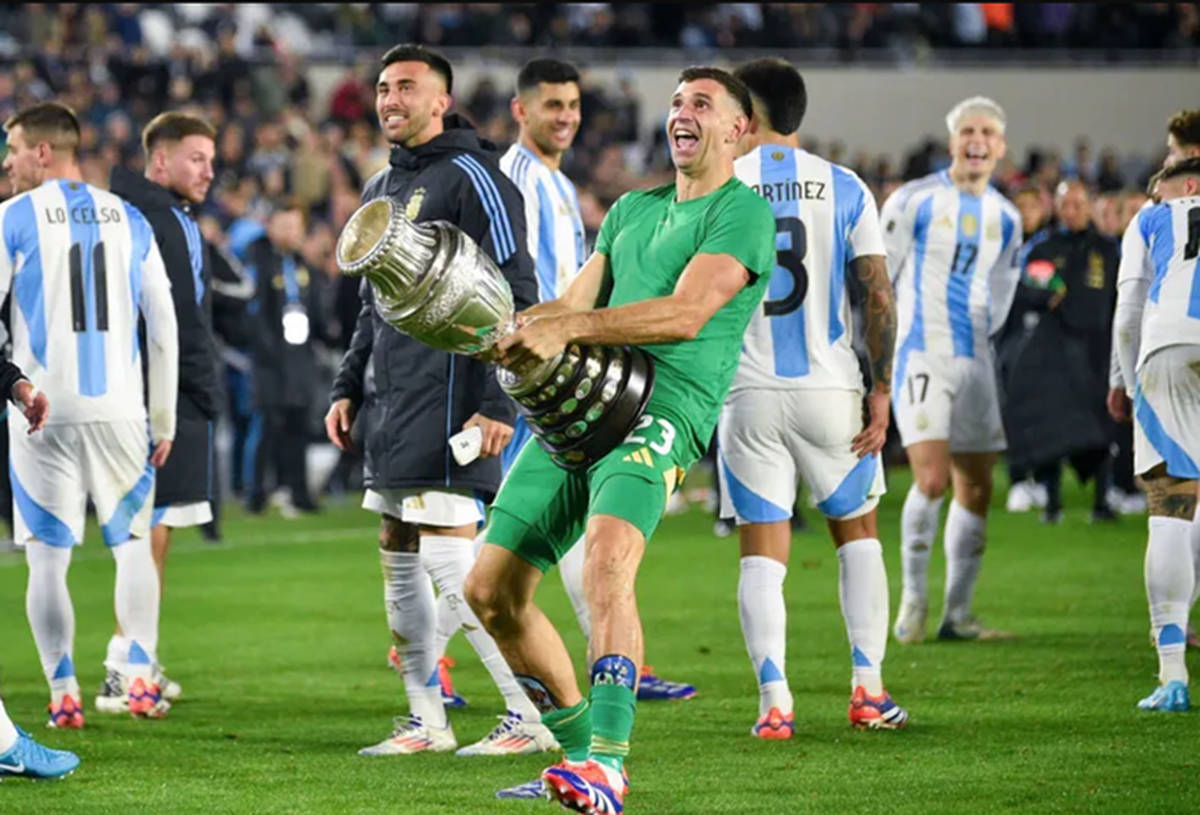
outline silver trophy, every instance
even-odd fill
[[[510,286],[490,257],[459,228],[445,221],[414,223],[395,200],[385,197],[362,205],[348,221],[337,243],[337,263],[342,274],[366,278],[371,285],[377,312],[389,325],[425,344],[446,352],[477,356],[517,329]],[[622,442],[629,435],[649,400],[653,386],[653,365],[648,353],[634,346],[571,346],[552,359],[516,370],[498,366],[497,375],[503,390],[514,399],[540,445],[560,467],[573,470],[589,467]]]

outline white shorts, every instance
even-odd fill
[[[883,468],[878,456],[859,458],[852,450],[852,441],[864,429],[861,391],[818,389],[796,391],[774,390],[743,390],[729,394],[717,425],[722,518],[735,518],[738,524],[776,522],[791,518],[799,478],[810,488],[812,505],[829,518],[844,520],[864,515],[876,507],[886,490]]]
[[[1007,447],[1000,409],[995,371],[991,358],[949,357],[930,357],[919,351],[907,353],[903,376],[893,393],[893,413],[902,444],[906,447],[925,441],[948,441],[952,453],[999,452]]]
[[[1147,358],[1137,373],[1138,386],[1134,395],[1134,469],[1136,475],[1144,475],[1157,466],[1165,463],[1168,475],[1182,479],[1200,479],[1200,380],[1200,346],[1180,345],[1158,349]]]
[[[177,503],[154,508],[151,524],[152,528],[162,525],[172,528],[182,528],[198,526],[211,522],[213,518],[211,502],[206,501],[189,503]]]
[[[23,422],[9,422],[10,470],[14,500],[14,539],[19,546],[36,539],[55,547],[82,545],[89,497],[93,503],[105,543],[111,547],[134,537],[143,538],[149,535],[155,488],[155,469],[149,464],[150,442],[144,419],[82,424],[50,425],[30,436]]]
[[[367,490],[364,495],[363,508],[381,514],[386,514],[410,524],[443,527],[458,527],[481,523],[485,518],[485,509],[482,501],[469,491],[418,489],[401,489]]]

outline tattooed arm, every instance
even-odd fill
[[[886,260],[883,256],[870,255],[857,258],[851,264],[852,271],[864,289],[863,313],[864,311],[866,341],[873,391],[890,393],[897,326],[895,293],[889,277]]]
[[[863,311],[865,319],[865,332],[872,387],[867,403],[869,417],[867,426],[854,441],[853,448],[860,456],[881,451],[886,439],[890,413],[890,397],[897,326],[896,304],[893,286],[889,276],[886,258],[881,255],[863,255],[852,260],[851,268],[864,290]]]

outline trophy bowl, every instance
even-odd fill
[[[377,315],[393,328],[435,349],[470,356],[482,354],[516,329],[513,297],[507,281],[492,259],[464,231],[446,221],[413,222],[393,198],[380,198],[362,205],[348,221],[339,238],[335,256],[342,275],[365,278],[371,286]],[[631,346],[570,346],[553,358],[518,369],[497,366],[498,381],[526,419],[536,440],[558,466],[569,470],[586,469],[621,443],[633,430],[653,392],[654,361],[643,349]]]

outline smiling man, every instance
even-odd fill
[[[636,431],[586,472],[568,472],[556,466],[539,444],[526,444],[505,481],[484,534],[485,543],[466,585],[467,599],[495,639],[566,754],[566,760],[542,773],[549,794],[566,808],[586,813],[621,813],[627,784],[622,767],[630,747],[644,643],[634,587],[640,561],[679,480],[707,448],[737,367],[738,353],[750,316],[762,300],[774,265],[774,222],[769,205],[734,176],[733,161],[753,111],[746,86],[724,70],[699,66],[682,71],[665,125],[677,174],[674,183],[623,195],[605,217],[595,251],[565,293],[522,314],[520,329],[497,344],[497,356],[506,367],[552,358],[569,344],[644,346],[656,365],[654,391]],[[570,657],[554,627],[532,600],[542,577],[575,543],[586,532],[584,579],[591,622],[591,695],[581,695]]]
[[[351,342],[334,383],[325,423],[328,436],[343,452],[351,449],[351,426],[360,409],[366,408],[364,508],[381,515],[379,542],[387,620],[398,653],[411,715],[400,719],[388,739],[360,751],[362,755],[385,756],[457,749],[457,741],[444,709],[438,679],[434,587],[448,599],[443,608],[454,615],[506,700],[508,713],[492,734],[508,736],[509,752],[539,752],[555,745],[492,641],[462,598],[462,584],[474,560],[474,538],[486,503],[494,496],[501,480],[500,453],[511,438],[516,405],[501,389],[492,364],[435,349],[393,328],[376,311],[370,284],[365,279],[360,289],[363,303]],[[388,166],[366,183],[363,202],[389,197],[415,222],[448,221],[463,231],[493,260],[509,284],[518,311],[536,302],[536,283],[526,244],[526,228],[520,193],[499,168],[496,146],[482,140],[469,122],[452,112],[453,69],[443,55],[408,43],[386,52],[376,86],[376,116],[391,147]],[[464,466],[456,464],[449,447],[449,437],[476,425],[484,433],[480,458]],[[366,387],[369,361],[373,372],[373,388]]]
[[[1006,321],[1018,280],[1022,235],[1020,211],[990,185],[991,174],[1005,153],[1005,113],[993,100],[975,96],[958,104],[947,116],[951,168],[904,185],[887,200],[881,212],[890,275],[895,286],[899,317],[892,395],[897,427],[913,470],[914,482],[905,501],[902,517],[903,597],[893,633],[902,644],[923,641],[928,607],[926,586],[928,563],[945,493],[952,484],[954,498],[947,516],[945,538],[947,569],[945,608],[937,638],[951,640],[990,638],[1000,634],[982,627],[972,614],[972,597],[985,547],[986,518],[992,490],[992,472],[998,452],[1006,447],[990,342]]]

